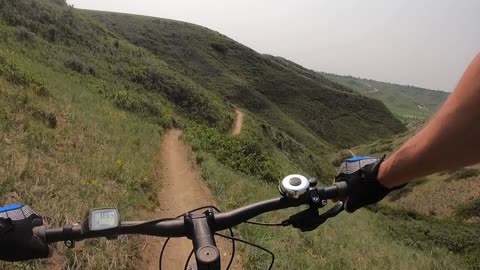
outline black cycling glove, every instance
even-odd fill
[[[392,191],[404,187],[405,185],[389,189],[380,184],[377,180],[378,172],[381,164],[384,160],[384,157],[380,159],[369,157],[362,157],[358,156],[345,160],[341,165],[338,173],[335,179],[335,182],[344,181],[348,183],[348,198],[345,204],[345,208],[347,212],[353,212],[364,206],[375,203],[381,200]]]
[[[41,258],[46,258],[49,254],[49,246],[33,234],[32,230],[34,227],[43,225],[42,217],[34,213],[29,206],[16,204],[0,208],[0,260],[9,261],[17,261]]]

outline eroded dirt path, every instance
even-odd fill
[[[232,133],[235,137],[236,136],[240,134],[243,126],[244,119],[244,115],[241,111],[237,110],[236,109],[236,113],[235,120],[233,126]]]
[[[162,182],[162,191],[159,193],[158,198],[160,205],[160,210],[155,214],[157,218],[177,216],[195,208],[207,205],[216,205],[210,192],[206,186],[202,181],[194,165],[188,158],[188,148],[179,138],[182,132],[175,129],[169,131],[164,135],[156,173],[157,180]],[[192,245],[191,241],[185,238],[176,238],[169,241],[163,260],[162,269],[172,270],[183,269],[185,261],[192,249]],[[158,265],[159,253],[163,244],[164,239],[151,237],[147,237],[142,254],[142,260],[137,269],[158,269]],[[221,260],[224,269],[230,258],[231,243],[227,240],[217,239],[217,245],[221,252]],[[234,269],[240,269],[240,267],[231,267]]]

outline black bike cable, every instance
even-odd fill
[[[266,223],[251,221],[245,221],[244,223],[255,225],[264,226],[287,226],[283,223]]]
[[[161,250],[160,254],[159,263],[159,270],[162,270],[162,266],[163,256],[165,249],[167,245],[167,244],[171,238],[169,236],[164,243]]]
[[[194,250],[193,248],[189,255],[184,266],[184,270],[188,270],[187,267],[188,269],[188,265],[191,258],[194,252]]]
[[[265,248],[250,242],[238,238],[232,237],[218,233],[215,233],[216,235],[229,239],[241,242],[252,246],[262,250],[270,254],[272,258],[271,261],[270,265],[268,269],[269,270],[271,270],[274,264],[275,257],[273,252]]]

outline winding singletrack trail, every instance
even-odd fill
[[[236,109],[236,114],[233,126],[232,133],[234,136],[238,136],[241,132],[243,125],[244,119],[244,115],[241,111],[237,110]]]
[[[194,165],[188,158],[188,148],[179,138],[183,132],[177,129],[169,130],[164,136],[162,145],[160,150],[159,165],[156,169],[156,176],[157,180],[161,179],[162,189],[158,195],[158,199],[160,204],[160,211],[155,214],[155,218],[174,217],[193,209],[207,205],[215,205],[211,193],[201,179]],[[174,238],[169,241],[163,258],[162,269],[171,270],[184,269],[185,261],[192,249],[192,242],[186,238]],[[146,241],[142,252],[142,260],[138,265],[137,269],[158,269],[158,261],[161,248],[165,239],[152,237],[146,237]],[[231,242],[227,240],[216,238],[217,244],[221,253],[221,257],[222,267],[225,268],[230,258]],[[239,265],[240,260],[238,257],[232,266],[232,269],[241,269]],[[195,258],[190,261],[194,263]]]

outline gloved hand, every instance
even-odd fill
[[[9,261],[17,261],[41,258],[45,258],[49,256],[50,250],[49,246],[33,234],[32,230],[34,227],[43,225],[42,217],[34,213],[29,206],[15,204],[0,208],[0,260]]]
[[[381,200],[392,191],[404,187],[404,185],[390,189],[385,187],[377,181],[378,172],[381,164],[384,160],[385,157],[379,159],[372,157],[366,157],[359,156],[347,159],[341,164],[338,174],[335,179],[335,182],[344,181],[348,183],[348,194],[344,205],[346,211],[351,213],[364,206],[375,203]]]

